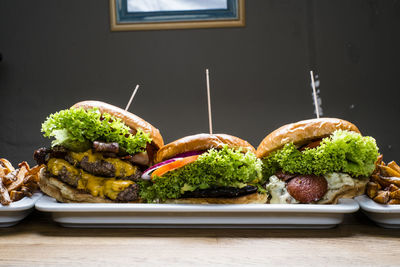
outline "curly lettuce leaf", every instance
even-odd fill
[[[147,143],[151,142],[149,135],[138,129],[136,135],[130,134],[130,128],[123,123],[120,119],[106,113],[101,114],[97,108],[86,110],[82,108],[71,108],[51,114],[42,125],[42,131],[45,137],[54,137],[55,139],[51,145],[62,145],[74,151],[84,151],[90,143],[94,141],[114,142],[118,143],[120,147],[130,154],[134,154],[145,150]]]
[[[155,177],[152,183],[148,183],[142,182],[140,196],[150,202],[157,200],[165,201],[167,199],[179,198],[185,191],[193,191],[197,189],[203,189],[226,186],[241,188],[249,184],[256,185],[261,182],[262,176],[262,163],[253,153],[249,152],[245,154],[241,153],[240,150],[234,150],[225,145],[221,150],[211,149],[200,156],[196,161],[181,168],[170,172],[161,177]]]
[[[263,159],[263,175],[268,178],[278,170],[282,170],[288,173],[322,175],[333,172],[338,172],[349,173],[352,177],[365,176],[370,176],[374,170],[375,166],[374,164],[379,154],[375,139],[367,136],[364,137],[357,133],[348,131],[336,130],[330,137],[324,138],[318,147],[311,149],[307,149],[303,151],[299,151],[293,143],[286,144],[283,148],[270,154],[269,156]]]

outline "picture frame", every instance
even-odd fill
[[[192,29],[199,28],[212,28],[235,27],[245,27],[245,0],[227,0],[227,9],[206,9],[200,10],[168,11],[146,12],[132,12],[128,10],[127,4],[129,0],[109,0],[110,8],[110,17],[111,31],[129,31],[152,30]]]

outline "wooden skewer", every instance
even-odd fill
[[[209,71],[210,70],[206,69],[206,74],[207,90],[208,102],[208,106],[209,124],[209,131],[211,135],[213,134],[212,121],[211,103],[210,94],[210,90],[209,75]]]
[[[125,109],[126,112],[129,108],[136,93],[139,87],[139,84],[137,84],[134,90],[128,103]]]
[[[312,84],[313,94],[315,109],[317,117],[318,118],[320,118],[319,110],[318,106],[317,97],[316,88],[315,84],[313,71],[311,69],[310,73],[311,79]]]

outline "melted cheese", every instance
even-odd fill
[[[328,190],[327,192],[320,201],[324,201],[332,198],[332,194],[333,195],[341,188],[347,185],[347,186],[354,187],[356,184],[356,180],[351,177],[350,175],[343,173],[331,173],[324,175],[324,176],[327,181],[328,185]]]
[[[55,158],[51,158],[48,162],[47,167],[48,171],[52,174],[56,176],[60,175],[60,173],[63,167],[65,167],[67,171],[71,173],[75,176],[79,176],[81,172],[66,161],[62,159]]]
[[[62,159],[51,158],[47,165],[48,170],[52,175],[59,176],[61,169],[65,167],[67,171],[71,173],[75,176],[79,176],[78,184],[77,189],[85,190],[85,191],[90,193],[93,196],[107,197],[113,200],[117,199],[117,195],[135,182],[128,180],[119,180],[115,178],[105,178],[92,175],[84,171],[73,166],[66,161]]]
[[[271,195],[270,204],[286,204],[299,203],[299,201],[298,201],[291,196],[288,192],[286,188],[286,183],[278,178],[278,177],[274,175],[269,178],[269,182],[266,188],[269,194]]]
[[[69,152],[69,155],[74,159],[75,163],[78,163],[83,160],[84,156],[88,158],[88,162],[93,163],[97,161],[105,161],[112,164],[114,166],[115,170],[115,176],[118,177],[128,177],[132,175],[134,175],[137,170],[137,167],[132,165],[129,163],[122,160],[118,158],[104,158],[102,154],[100,153],[93,153],[91,149],[90,150],[83,152],[78,153],[76,152]]]

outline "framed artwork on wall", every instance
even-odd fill
[[[245,0],[110,0],[110,9],[111,31],[155,30],[184,29],[193,28],[209,28],[232,27],[241,27],[245,26]]]

